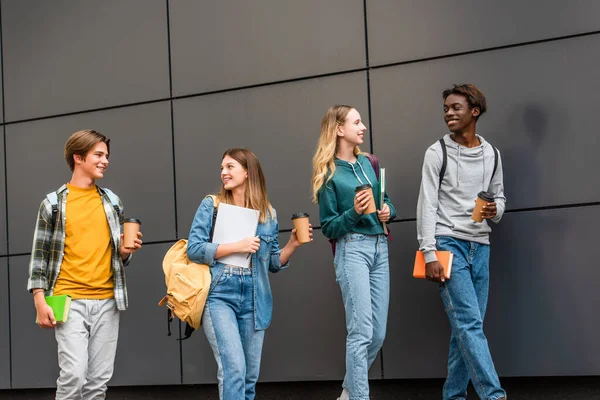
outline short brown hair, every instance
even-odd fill
[[[471,84],[462,84],[458,85],[454,84],[452,88],[443,91],[443,99],[446,100],[448,96],[453,95],[459,95],[465,97],[470,108],[477,108],[481,111],[477,118],[486,112],[487,108],[487,103],[486,99],[484,95],[475,85]]]
[[[81,157],[85,158],[88,152],[97,144],[101,142],[105,143],[110,155],[110,140],[104,135],[94,130],[88,130],[81,130],[72,134],[65,144],[64,156],[71,171],[74,171],[75,164],[74,155],[78,155]]]

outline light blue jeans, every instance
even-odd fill
[[[450,342],[448,365],[448,373],[443,390],[443,400],[466,400],[468,382],[471,381],[480,399],[493,400],[506,396],[506,392],[501,387],[492,359],[483,329],[483,322],[487,306],[489,285],[489,268],[490,246],[444,236],[436,237],[438,250],[449,250],[454,254],[451,278],[439,286],[444,305],[451,324],[452,332]]]
[[[225,267],[224,271],[208,297],[203,315],[203,327],[207,338],[211,346],[218,368],[218,377],[219,399],[224,400],[251,400],[255,398],[255,388],[259,375],[261,357],[265,330],[255,330],[252,270],[248,268],[241,268]]]
[[[114,299],[98,300],[82,300],[72,300],[67,322],[57,325],[55,329],[55,336],[58,346],[58,361],[60,369],[60,374],[57,383],[56,400],[101,400],[106,398],[107,383],[112,377],[117,346],[120,314],[118,310]]]
[[[336,254],[334,262],[337,282],[340,286],[345,309],[347,331],[346,352],[346,372],[343,385],[348,391],[351,400],[369,400],[369,394],[368,371],[382,346],[385,337],[388,313],[390,289],[388,251],[387,239],[385,235],[370,235],[350,233],[336,241]]]

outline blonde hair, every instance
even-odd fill
[[[274,216],[274,211],[267,198],[266,185],[260,162],[254,153],[248,149],[242,148],[233,148],[225,151],[222,157],[223,160],[227,155],[240,163],[248,175],[244,199],[245,203],[245,207],[260,211],[260,216],[259,221],[264,224],[268,218],[272,219]],[[223,183],[217,197],[219,201],[228,204],[233,204],[233,193],[229,190],[225,190]]]
[[[106,144],[108,153],[110,154],[110,140],[104,135],[94,130],[88,130],[81,130],[74,133],[70,136],[65,145],[64,154],[67,163],[71,171],[74,171],[75,166],[74,155],[78,155],[84,159],[89,151],[95,147],[98,143],[102,142]]]
[[[355,108],[347,105],[333,105],[327,110],[322,120],[320,134],[316,151],[313,160],[312,191],[312,201],[318,204],[318,193],[322,186],[327,184],[332,178],[336,168],[334,161],[338,143],[337,128],[345,123],[348,113]],[[353,150],[356,156],[361,153],[357,145]]]

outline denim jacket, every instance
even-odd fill
[[[254,312],[255,329],[264,330],[269,326],[272,318],[273,298],[269,281],[268,272],[277,272],[288,267],[289,262],[282,266],[280,259],[280,251],[278,239],[278,222],[275,214],[272,219],[268,219],[265,223],[258,223],[257,234],[260,238],[260,246],[258,251],[252,255],[252,265]],[[218,245],[210,242],[210,235],[213,219],[214,206],[212,198],[206,197],[201,203],[195,215],[190,232],[188,242],[188,256],[191,261],[209,265],[212,278],[211,291],[215,287],[223,272],[225,265],[214,259]]]

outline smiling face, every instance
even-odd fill
[[[221,179],[225,190],[232,190],[238,188],[245,189],[246,182],[248,177],[248,173],[239,162],[230,156],[226,155],[223,159],[221,165]]]
[[[449,130],[453,133],[461,133],[466,131],[470,128],[474,127],[478,116],[480,115],[480,110],[476,107],[470,108],[465,96],[455,94],[451,94],[444,100],[444,119]]]
[[[108,159],[109,155],[107,145],[103,142],[98,142],[93,148],[89,150],[85,157],[78,155],[74,155],[75,169],[83,176],[93,179],[98,179],[103,178],[106,169],[109,163]]]
[[[348,113],[345,120],[343,124],[338,125],[337,132],[338,137],[347,142],[355,146],[358,146],[362,144],[364,139],[364,135],[366,131],[366,127],[362,122],[361,117],[357,110],[351,109]]]

